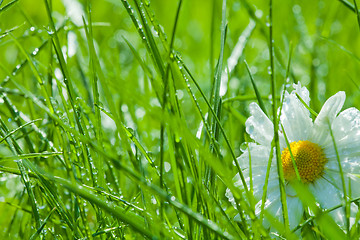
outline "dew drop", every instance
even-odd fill
[[[34,55],[34,56],[38,54],[39,50],[39,48],[35,48],[33,52],[32,51],[32,55]]]
[[[240,150],[243,152],[245,152],[247,149],[248,148],[247,143],[246,144],[245,142],[240,145]]]

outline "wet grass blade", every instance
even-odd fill
[[[297,97],[304,106],[305,107],[308,109],[313,116],[317,117],[319,115],[311,108],[310,108],[300,96],[298,93],[295,93]]]
[[[289,232],[289,223],[288,212],[287,208],[286,195],[284,183],[285,183],[282,167],[280,153],[280,148],[278,128],[277,106],[276,95],[276,89],[275,72],[274,63],[273,40],[273,2],[274,1],[270,0],[269,5],[269,44],[270,66],[270,79],[271,83],[272,105],[272,113],[273,119],[274,135],[275,153],[277,164],[277,168],[279,179],[280,196],[281,200],[283,219],[286,231]]]
[[[40,121],[43,119],[37,119],[26,123],[23,125],[22,125],[19,127],[11,131],[1,139],[0,138],[0,143],[4,141],[4,140],[18,131],[23,129],[25,127],[38,121]]]

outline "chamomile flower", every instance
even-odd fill
[[[306,184],[322,208],[327,209],[343,204],[344,195],[341,171],[343,172],[347,195],[350,199],[360,197],[360,111],[354,108],[346,109],[339,114],[345,101],[345,92],[339,92],[331,97],[326,101],[317,117],[313,121],[310,116],[310,112],[299,99],[296,95],[296,92],[308,106],[310,101],[309,91],[299,83],[293,85],[294,89],[291,93],[285,92],[280,119],[284,132],[279,126],[279,138],[281,154],[281,160],[285,181],[285,187],[290,227],[292,230],[303,221],[304,211],[303,205],[291,185],[291,181],[297,178],[296,169],[302,182]],[[248,189],[252,188],[256,202],[255,211],[259,214],[270,155],[274,129],[272,121],[267,117],[256,103],[251,103],[249,108],[251,116],[246,120],[246,131],[256,143],[249,143],[248,147],[238,159],[239,164],[242,169]],[[264,207],[269,212],[282,221],[282,208],[280,198],[279,178],[274,154],[271,164]],[[345,227],[345,219],[344,208],[339,208],[330,212],[333,218],[341,227]],[[238,174],[234,177],[235,185],[244,188]],[[352,204],[351,208],[354,213],[357,209],[356,204]],[[227,194],[230,201],[234,200],[229,190]],[[285,140],[285,135],[290,143],[290,151]],[[338,163],[336,149],[340,159],[341,170]],[[293,159],[296,167],[294,168]],[[333,138],[336,144],[335,148]]]

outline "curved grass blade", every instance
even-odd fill
[[[311,108],[310,108],[300,96],[299,94],[295,92],[295,93],[297,97],[304,106],[306,108],[310,111],[310,113],[316,117],[319,115]]]
[[[0,138],[0,143],[4,141],[4,140],[18,131],[23,129],[25,127],[38,121],[40,121],[43,119],[35,119],[37,120],[33,120],[24,124],[25,125],[22,125],[19,127],[11,131],[7,134],[1,139]]]

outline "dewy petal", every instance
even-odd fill
[[[349,108],[340,113],[338,117],[333,121],[332,128],[338,151],[341,158],[352,156],[360,156],[360,111],[354,108]],[[335,150],[332,142],[327,146],[325,146],[325,152],[328,157],[336,157]]]
[[[329,179],[327,180],[321,178],[314,182],[314,184],[309,184],[309,188],[315,197],[321,205],[322,208],[328,209],[333,207],[341,203],[342,196],[341,198],[340,193],[340,191],[334,186],[330,183],[332,181],[331,177],[328,176],[330,175],[325,174],[324,178]]]
[[[270,155],[270,147],[265,147],[267,146],[260,145],[253,143],[248,143],[248,147],[241,156],[237,158],[237,160],[239,164],[242,169],[250,167],[249,166],[250,158],[251,156],[251,162],[252,166],[264,166],[265,169]]]
[[[323,106],[321,110],[314,123],[316,124],[320,124],[323,122],[327,124],[329,120],[331,124],[335,118],[340,111],[343,106],[346,97],[345,92],[341,91],[340,91],[328,99]]]
[[[285,131],[285,133],[290,142],[308,139],[310,133],[313,125],[312,120],[309,115],[310,115],[309,111],[306,108],[298,99],[294,92],[291,94],[285,93],[285,96],[280,119]],[[304,93],[301,94],[305,95]]]
[[[249,107],[251,115],[247,120],[245,126],[246,124],[246,130],[248,134],[249,134],[251,138],[260,144],[266,146],[270,146],[271,142],[273,138],[273,124],[270,120],[264,113],[261,109],[255,102],[251,103]]]
[[[310,102],[310,98],[308,89],[306,87],[302,87],[300,82],[298,82],[298,84],[293,83],[293,87],[295,90],[291,93],[294,94],[296,92],[308,106]]]
[[[313,130],[311,134],[311,136],[309,140],[315,143],[317,143],[323,146],[324,145],[328,144],[331,139],[329,132],[329,124],[331,125],[334,120],[341,109],[345,101],[345,92],[341,91],[340,91],[328,99],[323,106],[319,114],[315,120],[314,123]]]
[[[303,208],[301,201],[298,197],[287,197],[288,216],[289,218],[290,228],[292,229],[299,225],[300,221],[301,221],[304,209]]]
[[[354,108],[349,108],[340,113],[333,122],[332,126],[334,137],[339,140],[346,136],[355,130],[355,131],[360,129],[360,112],[358,109]]]

